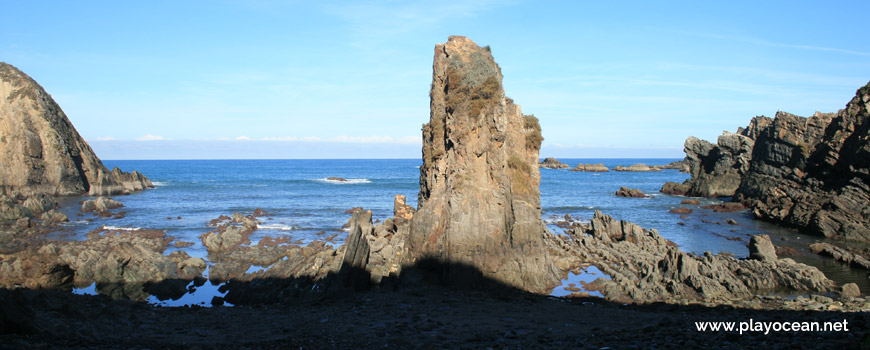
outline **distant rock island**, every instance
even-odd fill
[[[817,113],[808,118],[778,111],[773,119],[762,116],[753,118],[748,126],[733,133],[725,132],[714,144],[692,137],[687,139],[684,147],[690,168],[691,178],[682,184],[666,183],[661,192],[705,197],[734,196],[735,200],[745,203],[756,217],[773,222],[800,228],[828,237],[870,242],[870,130],[870,84],[858,89],[854,98],[838,113]]]
[[[0,61],[0,141],[0,189],[5,205],[14,209],[14,202],[21,202],[26,198],[38,196],[101,195],[126,194],[154,186],[145,176],[138,172],[126,173],[117,168],[110,171],[105,167],[90,147],[79,134],[62,110],[47,92],[32,78],[11,65]]]
[[[565,169],[570,168],[570,166],[561,162],[557,159],[556,158],[548,157],[543,160],[539,165],[541,168],[556,169]]]

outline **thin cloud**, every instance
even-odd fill
[[[115,141],[119,140],[118,138],[109,136],[104,136],[106,137],[96,137],[95,140],[98,141]]]
[[[147,134],[143,136],[136,139],[138,141],[158,141],[165,140],[165,138],[164,137],[150,134]]]

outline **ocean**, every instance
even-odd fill
[[[193,246],[182,249],[192,256],[206,258],[207,253],[199,238],[201,234],[212,230],[206,224],[221,215],[230,215],[235,212],[250,214],[258,207],[270,214],[260,219],[260,227],[251,237],[252,245],[265,236],[284,236],[307,243],[337,233],[336,244],[342,244],[347,234],[342,227],[350,217],[349,210],[358,206],[372,211],[374,220],[383,220],[392,216],[394,194],[406,195],[408,205],[416,207],[421,159],[330,159],[326,160],[104,160],[109,169],[116,166],[125,171],[138,170],[152,180],[157,188],[114,198],[124,204],[125,217],[117,219],[97,217],[89,213],[79,213],[80,202],[90,197],[71,197],[62,199],[60,210],[70,218],[65,231],[57,234],[61,239],[85,239],[86,232],[103,226],[119,229],[149,228],[163,230],[178,240],[194,242]],[[870,292],[870,284],[864,273],[807,252],[806,243],[822,239],[752,219],[748,211],[733,213],[718,213],[696,206],[679,204],[685,197],[660,194],[658,190],[666,181],[681,182],[690,176],[674,169],[659,172],[609,172],[605,173],[573,172],[563,169],[541,169],[541,193],[542,217],[555,234],[563,231],[553,224],[568,214],[577,220],[588,221],[596,209],[617,219],[634,222],[645,228],[654,228],[685,251],[700,254],[705,252],[728,253],[740,258],[748,255],[747,245],[750,235],[762,233],[771,235],[775,244],[800,248],[794,260],[816,266],[839,283],[858,282],[863,294]],[[579,163],[603,163],[609,167],[637,164],[662,165],[680,159],[559,159],[564,163],[574,166]],[[637,188],[648,194],[650,198],[622,198],[614,195],[620,186]],[[684,218],[668,211],[679,206],[689,206],[695,211]],[[720,199],[700,199],[703,205],[721,203]],[[343,177],[347,182],[331,181],[328,177]],[[736,221],[736,225],[726,223],[727,218]],[[167,254],[179,248],[169,247]]]

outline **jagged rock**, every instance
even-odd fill
[[[106,197],[100,197],[95,200],[87,200],[82,203],[81,212],[94,212],[101,213],[109,211],[107,210],[123,207],[123,204],[110,198]]]
[[[772,222],[801,228],[828,237],[870,242],[870,208],[866,205],[870,200],[870,123],[870,83],[857,91],[855,97],[838,113],[816,113],[808,118],[777,111],[775,118],[755,117],[747,128],[740,128],[736,134],[727,133],[719,138],[718,146],[690,137],[686,142],[686,153],[692,170],[688,194],[710,196],[733,196],[750,207],[754,216]]]
[[[726,132],[719,137],[716,145],[690,136],[685,142],[684,149],[692,178],[686,182],[691,186],[686,195],[694,196],[711,197],[732,196],[739,186],[743,175],[748,169],[754,142],[752,138],[739,134]]]
[[[848,283],[843,285],[840,292],[840,296],[843,297],[851,297],[856,298],[861,296],[861,293],[859,288],[857,284],[855,283]]]
[[[749,247],[749,258],[765,262],[776,262],[777,258],[776,251],[768,235],[753,235],[750,240]]]
[[[654,165],[650,168],[663,169],[669,169],[678,170],[683,173],[689,173],[690,169],[688,161],[684,159],[679,161],[672,162],[665,165]]]
[[[436,45],[430,98],[430,120],[423,128],[423,164],[420,168],[420,188],[417,213],[413,217],[409,240],[411,263],[424,259],[442,264],[444,280],[451,284],[474,285],[486,277],[528,291],[544,292],[557,283],[558,277],[541,240],[546,230],[541,218],[539,186],[540,176],[537,164],[542,137],[537,117],[522,114],[520,107],[504,95],[501,71],[488,50],[461,36],[451,36],[447,43]]]
[[[543,160],[539,165],[539,167],[543,168],[552,169],[565,169],[570,168],[570,166],[566,164],[562,163],[558,160],[556,158],[548,157]]]
[[[4,159],[0,171],[0,188],[2,192],[13,197],[30,197],[40,195],[105,195],[124,194],[154,186],[149,180],[137,172],[125,173],[116,168],[110,172],[96,156],[90,147],[77,132],[65,114],[46,91],[31,78],[11,65],[0,62],[0,117],[3,121],[0,131],[0,159]]]
[[[728,256],[706,253],[701,257],[679,251],[675,245],[661,237],[655,229],[648,230],[629,222],[619,221],[596,210],[589,226],[575,229],[569,233],[570,237],[562,238],[559,246],[565,256],[571,257],[576,267],[583,263],[594,265],[611,278],[599,278],[586,286],[586,290],[598,290],[608,299],[620,302],[644,303],[660,301],[675,301],[703,300],[721,303],[754,297],[757,293],[782,288],[800,291],[829,292],[836,284],[814,267],[794,262],[790,259],[778,259],[776,263],[753,260],[738,260]]]
[[[691,188],[691,185],[687,183],[682,183],[666,182],[659,191],[664,194],[675,195],[687,195]]]
[[[863,253],[859,251],[835,246],[828,243],[814,243],[810,245],[810,249],[817,254],[831,257],[835,260],[854,267],[862,268],[866,270],[870,270],[870,249],[865,249]]]
[[[258,228],[258,221],[252,216],[246,216],[240,213],[234,213],[232,217],[232,222],[218,226],[217,230],[205,233],[200,236],[203,244],[209,252],[219,252],[231,250],[241,245],[250,243],[248,236]]]
[[[651,167],[641,163],[638,164],[635,164],[627,167],[625,166],[617,166],[612,169],[615,171],[638,172],[662,171],[661,168]]]
[[[405,203],[406,199],[404,195],[400,195],[396,194],[394,198],[394,207],[393,214],[395,218],[400,218],[406,220],[411,220],[415,212],[415,209],[409,205]]]
[[[618,190],[615,193],[616,196],[633,198],[644,198],[648,197],[644,192],[638,189],[631,189],[627,187],[623,186]]]
[[[603,163],[591,164],[584,164],[580,163],[574,168],[569,170],[573,171],[596,172],[609,172],[610,169],[603,165]]]

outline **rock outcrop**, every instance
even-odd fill
[[[801,228],[827,237],[870,242],[870,208],[865,204],[870,202],[870,83],[858,90],[855,97],[838,113],[817,113],[808,118],[777,111],[775,118],[755,117],[747,128],[740,128],[737,133],[724,133],[716,145],[690,137],[686,142],[685,150],[690,164],[692,178],[682,185],[669,183],[662,187],[662,193],[678,193],[687,188],[685,194],[696,196],[733,196],[750,207],[754,216],[768,221]]]
[[[615,192],[615,195],[620,197],[637,198],[645,198],[649,196],[639,189],[633,189],[623,186]]]
[[[607,299],[623,302],[643,303],[660,301],[679,302],[698,300],[725,303],[754,297],[757,293],[782,288],[800,291],[826,292],[834,290],[835,284],[814,267],[801,264],[787,258],[772,260],[739,260],[728,256],[706,253],[702,256],[682,252],[673,243],[666,240],[654,229],[644,229],[633,223],[616,220],[596,210],[589,226],[575,228],[566,236],[560,236],[564,256],[575,261],[564,263],[573,265],[592,264],[611,278],[599,278],[585,286],[587,290],[599,290]]]
[[[410,263],[428,261],[443,266],[442,276],[449,283],[472,285],[486,277],[520,289],[544,293],[559,280],[543,246],[543,240],[546,230],[542,221],[539,188],[540,175],[537,164],[542,137],[537,117],[522,114],[520,107],[504,94],[501,71],[488,49],[479,46],[464,36],[451,36],[447,43],[435,46],[429,122],[423,126],[423,164],[420,169],[420,189],[417,210],[410,229],[409,244]]]
[[[824,243],[819,242],[810,244],[810,250],[817,254],[830,257],[837,261],[850,266],[867,270],[870,270],[870,249],[866,249],[862,250],[846,248],[835,246],[829,243]]]
[[[565,169],[570,168],[570,166],[561,162],[557,159],[556,158],[548,157],[543,160],[539,165],[539,167],[543,168],[552,169]]]
[[[23,198],[39,195],[61,196],[86,194],[93,195],[107,195],[124,194],[152,187],[152,183],[143,175],[137,172],[125,173],[116,168],[109,172],[90,147],[78,133],[68,118],[47,92],[31,78],[13,66],[0,62],[0,164],[0,191],[11,198]]]
[[[592,164],[582,164],[582,163],[573,168],[569,170],[573,171],[594,172],[607,172],[611,170],[602,163]]]
[[[656,166],[651,167],[641,163],[636,164],[629,166],[617,166],[613,168],[614,171],[635,172],[648,172],[652,171],[654,172],[661,171],[661,167],[654,167]]]

